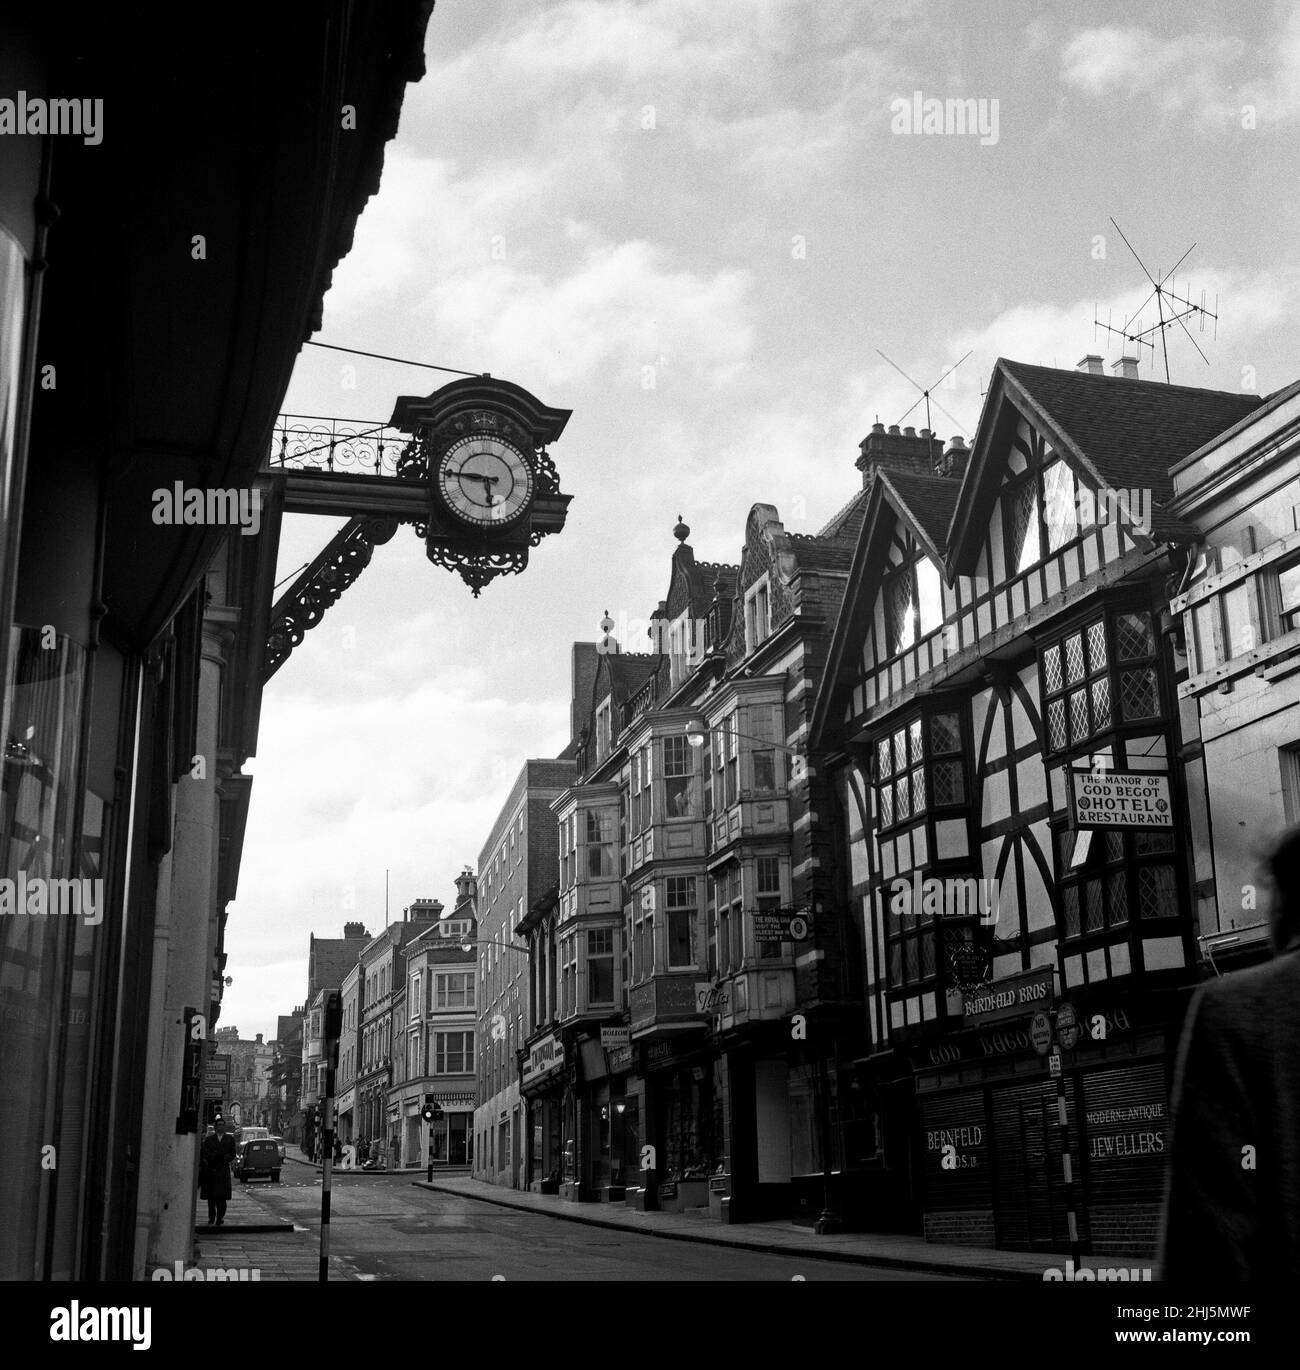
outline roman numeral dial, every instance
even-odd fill
[[[532,500],[534,483],[531,463],[517,446],[494,435],[474,434],[458,440],[444,454],[438,467],[437,484],[446,508],[451,515],[469,525],[487,529],[510,525],[527,510]]]

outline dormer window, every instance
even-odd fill
[[[746,648],[747,653],[754,651],[770,634],[770,601],[768,576],[764,576],[746,591],[745,602]]]

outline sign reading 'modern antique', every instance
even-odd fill
[[[1088,828],[1173,827],[1173,819],[1168,776],[1149,772],[1127,772],[1111,771],[1079,772],[1072,772],[1072,807],[1076,827]]]

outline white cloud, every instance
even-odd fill
[[[1264,76],[1248,80],[1242,91],[1242,103],[1255,105],[1261,127],[1300,119],[1300,6],[1292,10],[1275,44],[1269,45],[1272,56],[1272,70]]]
[[[1061,57],[1061,80],[1095,99],[1148,99],[1166,120],[1187,114],[1201,124],[1224,126],[1238,108],[1233,84],[1223,73],[1247,51],[1243,40],[1198,33],[1163,39],[1145,28],[1107,26],[1079,31],[1067,42]]]

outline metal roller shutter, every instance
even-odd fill
[[[926,1209],[932,1211],[988,1210],[993,1203],[988,1140],[988,1125],[983,1090],[974,1090],[926,1099],[922,1104],[925,1150]],[[953,1168],[943,1168],[946,1153]]]
[[[1083,1079],[1085,1139],[1082,1147],[1089,1204],[1159,1203],[1162,1196],[1168,1145],[1168,1089],[1164,1062],[1092,1072]]]
[[[1057,1122],[1057,1098],[1055,1081],[1050,1080],[997,1089],[993,1094],[993,1138],[996,1179],[994,1189],[998,1243],[1001,1247],[1026,1250],[1062,1250],[1068,1248],[1069,1236],[1061,1144]],[[1067,1094],[1067,1117],[1072,1136],[1077,1125],[1071,1090]]]

